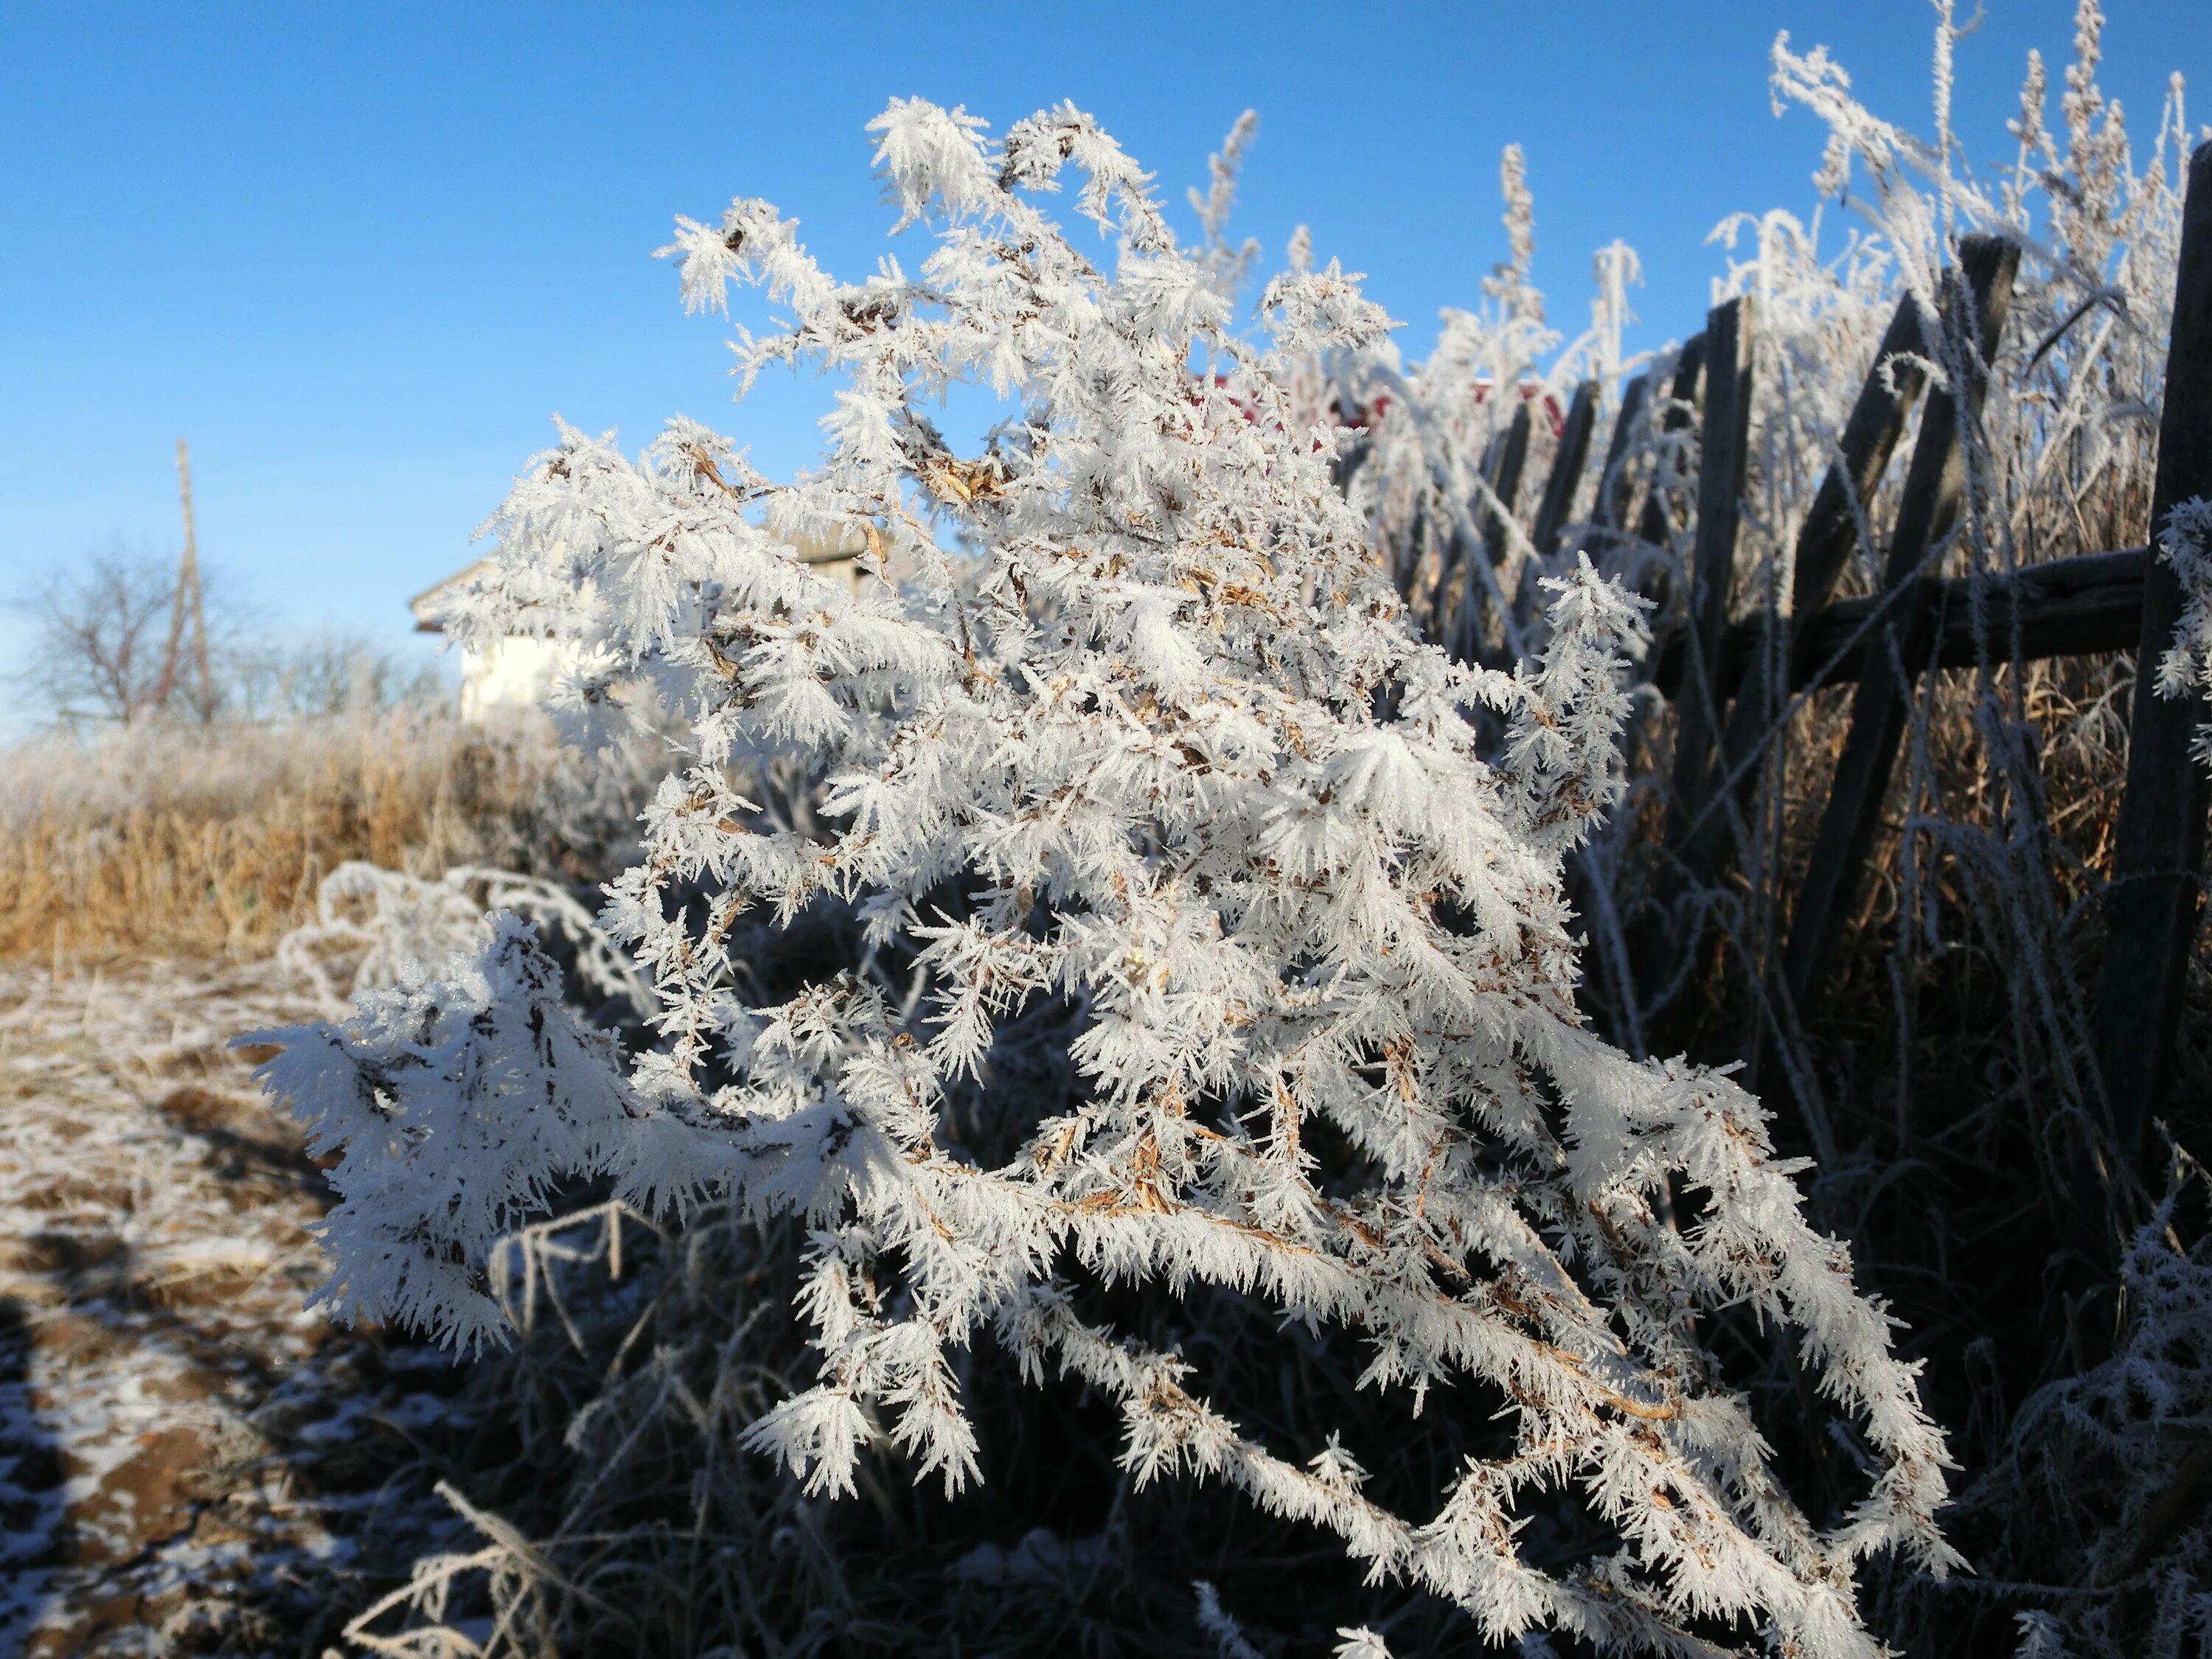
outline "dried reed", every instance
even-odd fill
[[[601,872],[591,854],[623,815],[577,811],[585,793],[545,732],[527,725],[489,729],[415,714],[222,729],[211,735],[136,726],[89,744],[57,739],[17,750],[4,767],[13,781],[0,800],[0,958],[105,959],[126,955],[255,958],[313,913],[318,883],[338,865],[355,860],[429,878],[456,864],[483,861],[588,880]]]

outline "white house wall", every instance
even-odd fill
[[[556,676],[571,662],[573,647],[566,642],[535,637],[511,636],[494,641],[489,647],[464,652],[460,711],[464,719],[480,723],[510,710],[533,708],[540,704]]]

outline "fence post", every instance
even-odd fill
[[[2170,514],[2181,502],[2212,493],[2212,143],[2199,146],[2190,163],[2152,507],[2153,554],[2146,567],[2132,706],[2128,775],[2116,832],[2112,878],[2103,900],[2108,940],[2096,1012],[2100,1068],[2124,1153],[2141,1156],[2145,1130],[2169,1089],[2186,968],[2198,921],[2208,803],[2207,772],[2189,752],[2195,728],[2212,716],[2202,697],[2165,698],[2155,693],[2155,664],[2171,644],[2185,599],[2179,578],[2154,550]]]
[[[1656,458],[1633,536],[1626,540],[1624,550],[1630,560],[1611,571],[1632,591],[1650,601],[1653,634],[1650,648],[1632,677],[1647,682],[1657,672],[1667,646],[1672,590],[1670,572],[1664,562],[1655,562],[1649,550],[1669,545],[1674,526],[1668,490],[1659,480]],[[1662,437],[1687,428],[1703,384],[1706,336],[1701,332],[1690,337],[1680,352],[1657,430]],[[1617,505],[1626,507],[1626,488],[1617,481],[1614,486]],[[1625,404],[1621,421],[1628,420],[1632,410]],[[1650,386],[1649,375],[1636,384]],[[1623,434],[1617,425],[1616,442]]]
[[[1673,434],[1686,429],[1692,417],[1692,407],[1698,399],[1706,353],[1707,337],[1702,331],[1686,343],[1680,353],[1669,393],[1671,403],[1661,419],[1661,434]],[[1655,477],[1647,491],[1637,528],[1638,538],[1648,544],[1662,546],[1671,538],[1671,515],[1666,492]]]
[[[1504,511],[1486,513],[1482,521],[1482,536],[1486,553],[1493,567],[1503,564],[1508,554],[1506,518],[1514,512],[1530,447],[1532,419],[1529,404],[1523,399],[1516,410],[1498,453],[1496,470],[1486,477]]]
[[[1729,300],[1708,316],[1706,388],[1701,434],[1697,512],[1682,680],[1676,699],[1676,742],[1668,840],[1694,872],[1711,863],[1726,819],[1705,810],[1714,779],[1714,740],[1720,729],[1717,669],[1733,580],[1747,470],[1756,312],[1751,297]]]
[[[1603,467],[1600,473],[1591,513],[1592,524],[1616,534],[1607,537],[1608,553],[1624,521],[1629,481],[1626,474],[1625,459],[1627,444],[1650,393],[1651,380],[1648,374],[1637,376],[1626,387],[1612,429]]]
[[[1911,410],[1925,382],[1923,356],[1933,349],[1933,319],[1909,291],[1898,305],[1840,437],[1838,450],[1797,536],[1788,611],[1765,618],[1765,626],[1779,633],[1759,638],[1726,725],[1721,764],[1724,775],[1735,777],[1737,802],[1748,808],[1758,782],[1758,769],[1748,763],[1767,738],[1781,705],[1800,678],[1795,670],[1802,647],[1796,624],[1826,607],[1852,550],[1858,543],[1867,508],[1900,440]]]
[[[1784,958],[1785,981],[1801,1018],[1808,1012],[1832,963],[1875,837],[1893,763],[1905,724],[1911,684],[1928,659],[1940,572],[1924,568],[1956,522],[1966,484],[1959,398],[1948,389],[1929,396],[1911,460],[1885,572],[1884,590],[1892,595],[1889,617],[1871,641],[1855,695],[1850,724],[1791,923]],[[1958,270],[1947,274],[1942,328],[1966,372],[1966,422],[1977,416],[1987,386],[1986,366],[1994,355],[2009,303],[2020,247],[2004,238],[1978,236],[1964,239]]]
[[[1530,542],[1538,560],[1547,560],[1556,551],[1585,465],[1595,421],[1597,386],[1587,380],[1577,386],[1562,423],[1552,463],[1532,526]],[[1546,572],[1542,565],[1533,561],[1520,570],[1511,596],[1512,612],[1524,636],[1543,613],[1547,599],[1540,583]]]
[[[1585,380],[1577,385],[1565,417],[1553,464],[1534,523],[1532,542],[1539,553],[1548,556],[1557,550],[1560,533],[1571,513],[1576,491],[1587,462],[1595,422],[1598,390],[1597,382]]]
[[[1494,569],[1504,566],[1509,552],[1509,523],[1516,505],[1530,445],[1532,420],[1528,403],[1522,400],[1504,433],[1492,441],[1480,475],[1501,506],[1494,509],[1483,501],[1476,522],[1483,555]],[[1456,644],[1454,655],[1465,661],[1495,661],[1489,638],[1490,586],[1470,565],[1450,635]],[[1501,619],[1498,625],[1509,638],[1512,629]]]

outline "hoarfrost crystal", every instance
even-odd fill
[[[1853,1563],[1892,1548],[1942,1571],[1945,1449],[1841,1245],[1809,1230],[1757,1103],[1724,1075],[1624,1056],[1584,1028],[1561,860],[1619,793],[1617,665],[1643,629],[1639,607],[1582,561],[1550,580],[1546,653],[1513,674],[1463,665],[1421,641],[1331,472],[1333,436],[1295,413],[1292,354],[1376,349],[1389,324],[1334,263],[1277,276],[1242,333],[1225,290],[1239,262],[1179,248],[1136,165],[1072,106],[1018,121],[999,143],[963,112],[897,100],[872,125],[887,201],[936,238],[919,267],[836,283],[763,202],[678,228],[685,302],[720,307],[732,281],[763,286],[789,321],[740,345],[740,370],[812,362],[840,383],[821,467],[776,486],[706,428],[679,420],[639,458],[565,428],[498,515],[499,556],[448,625],[462,641],[523,626],[572,638],[581,665],[561,696],[572,716],[619,720],[649,699],[691,732],[647,815],[647,857],[614,885],[603,921],[653,979],[657,1046],[628,1063],[563,1012],[525,927],[501,921],[474,954],[372,998],[344,1024],[293,1030],[266,1074],[343,1157],[329,1234],[340,1304],[478,1341],[497,1334],[489,1273],[502,1234],[562,1182],[589,1176],[657,1211],[725,1194],[815,1230],[800,1306],[820,1356],[818,1382],[757,1422],[752,1438],[819,1492],[850,1492],[861,1447],[884,1436],[953,1490],[978,1472],[958,1367],[984,1338],[1029,1377],[1073,1376],[1120,1404],[1123,1464],[1140,1484],[1180,1474],[1228,1481],[1267,1509],[1330,1530],[1380,1578],[1415,1582],[1465,1607],[1488,1638],[1567,1630],[1607,1649],[1702,1653],[1730,1638],[1808,1655],[1874,1654],[1854,1605]],[[1342,1448],[1264,1446],[1186,1358],[1117,1335],[1091,1313],[1100,1283],[1221,1287],[1367,1345],[1366,1382],[1413,1413],[1447,1383],[1500,1404],[1510,1451],[1466,1464],[1426,1516],[1384,1508]],[[1748,1407],[1699,1340],[1701,1313],[1753,1308],[1853,1424],[1871,1480],[1837,1527],[1815,1527],[1776,1478]],[[1039,1106],[1015,1155],[988,1164],[963,1147],[946,1103],[991,1081],[1024,1008],[1065,1006],[1078,1087]],[[763,1003],[724,940],[752,908],[852,916],[866,949],[841,971]],[[1528,1515],[1571,1498],[1613,1539],[1581,1565],[1544,1570],[1518,1547]],[[956,454],[926,411],[954,384],[990,388],[1012,410],[975,455]],[[766,812],[745,792],[780,769],[819,780],[805,811]],[[1094,258],[1036,205],[1063,183],[1104,236]],[[858,549],[858,579],[793,555],[799,538]]]

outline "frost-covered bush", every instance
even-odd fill
[[[655,1004],[636,969],[604,936],[590,911],[566,890],[542,878],[497,869],[459,865],[433,882],[355,860],[340,865],[318,884],[314,917],[281,939],[274,957],[329,1003],[339,1005],[398,983],[416,963],[437,963],[473,944],[488,911],[509,913],[534,925],[541,945],[548,933],[565,946],[574,991],[589,999],[605,1017],[649,1015]]]
[[[1076,1379],[1119,1408],[1121,1465],[1139,1484],[1194,1475],[1334,1534],[1375,1580],[1416,1584],[1462,1607],[1488,1638],[1565,1630],[1614,1650],[1875,1653],[1855,1607],[1854,1566],[1889,1550],[1940,1572],[1946,1450],[1843,1246],[1808,1228],[1758,1103],[1723,1074],[1624,1056],[1584,1025],[1561,861],[1619,793],[1620,667],[1638,610],[1583,563],[1550,584],[1548,647],[1513,675],[1464,666],[1419,639],[1331,472],[1331,434],[1295,415],[1285,386],[1295,362],[1378,341],[1388,323],[1338,267],[1294,266],[1261,296],[1259,337],[1237,331],[1217,260],[1178,248],[1134,163],[1070,106],[989,136],[964,112],[897,100],[872,125],[887,198],[936,245],[854,285],[834,283],[762,201],[678,229],[686,301],[720,307],[732,280],[763,286],[791,318],[739,346],[741,369],[811,362],[841,380],[822,466],[777,486],[703,427],[679,420],[638,459],[568,430],[499,514],[497,561],[448,626],[465,641],[523,621],[574,641],[580,665],[561,699],[581,726],[620,725],[649,701],[690,733],[647,813],[644,859],[612,885],[604,922],[653,979],[656,1042],[632,1060],[578,1024],[526,926],[506,918],[437,974],[410,973],[342,1024],[286,1030],[264,1074],[337,1164],[331,1297],[355,1316],[408,1320],[469,1347],[501,1340],[501,1240],[580,1180],[653,1214],[725,1200],[811,1230],[798,1304],[811,1328],[817,1379],[756,1420],[750,1437],[817,1493],[849,1493],[882,1442],[955,1491],[980,1471],[964,1378],[985,1365]],[[1104,1307],[1130,1285],[1199,1307],[1223,1294],[1364,1347],[1364,1382],[1402,1427],[1446,1397],[1500,1413],[1497,1454],[1470,1457],[1417,1514],[1379,1502],[1343,1443],[1269,1444],[1186,1355],[1118,1330]],[[1727,1310],[1747,1310],[1832,1406],[1863,1479],[1821,1518],[1793,1498],[1712,1335]],[[849,929],[849,955],[773,992],[732,939],[825,923]],[[955,386],[999,398],[1004,417],[975,453],[957,453],[926,412]],[[779,768],[820,781],[811,805],[767,815],[740,788]],[[800,535],[864,543],[856,583],[793,558]],[[1591,1546],[1534,1561],[1522,1538],[1536,1516],[1570,1517]],[[1089,252],[1039,204],[1065,182],[1103,237]],[[981,1096],[1015,1133],[994,1152],[963,1104]],[[1071,1086],[1030,1094],[1045,1032]],[[1478,753],[1478,714],[1504,738]]]

